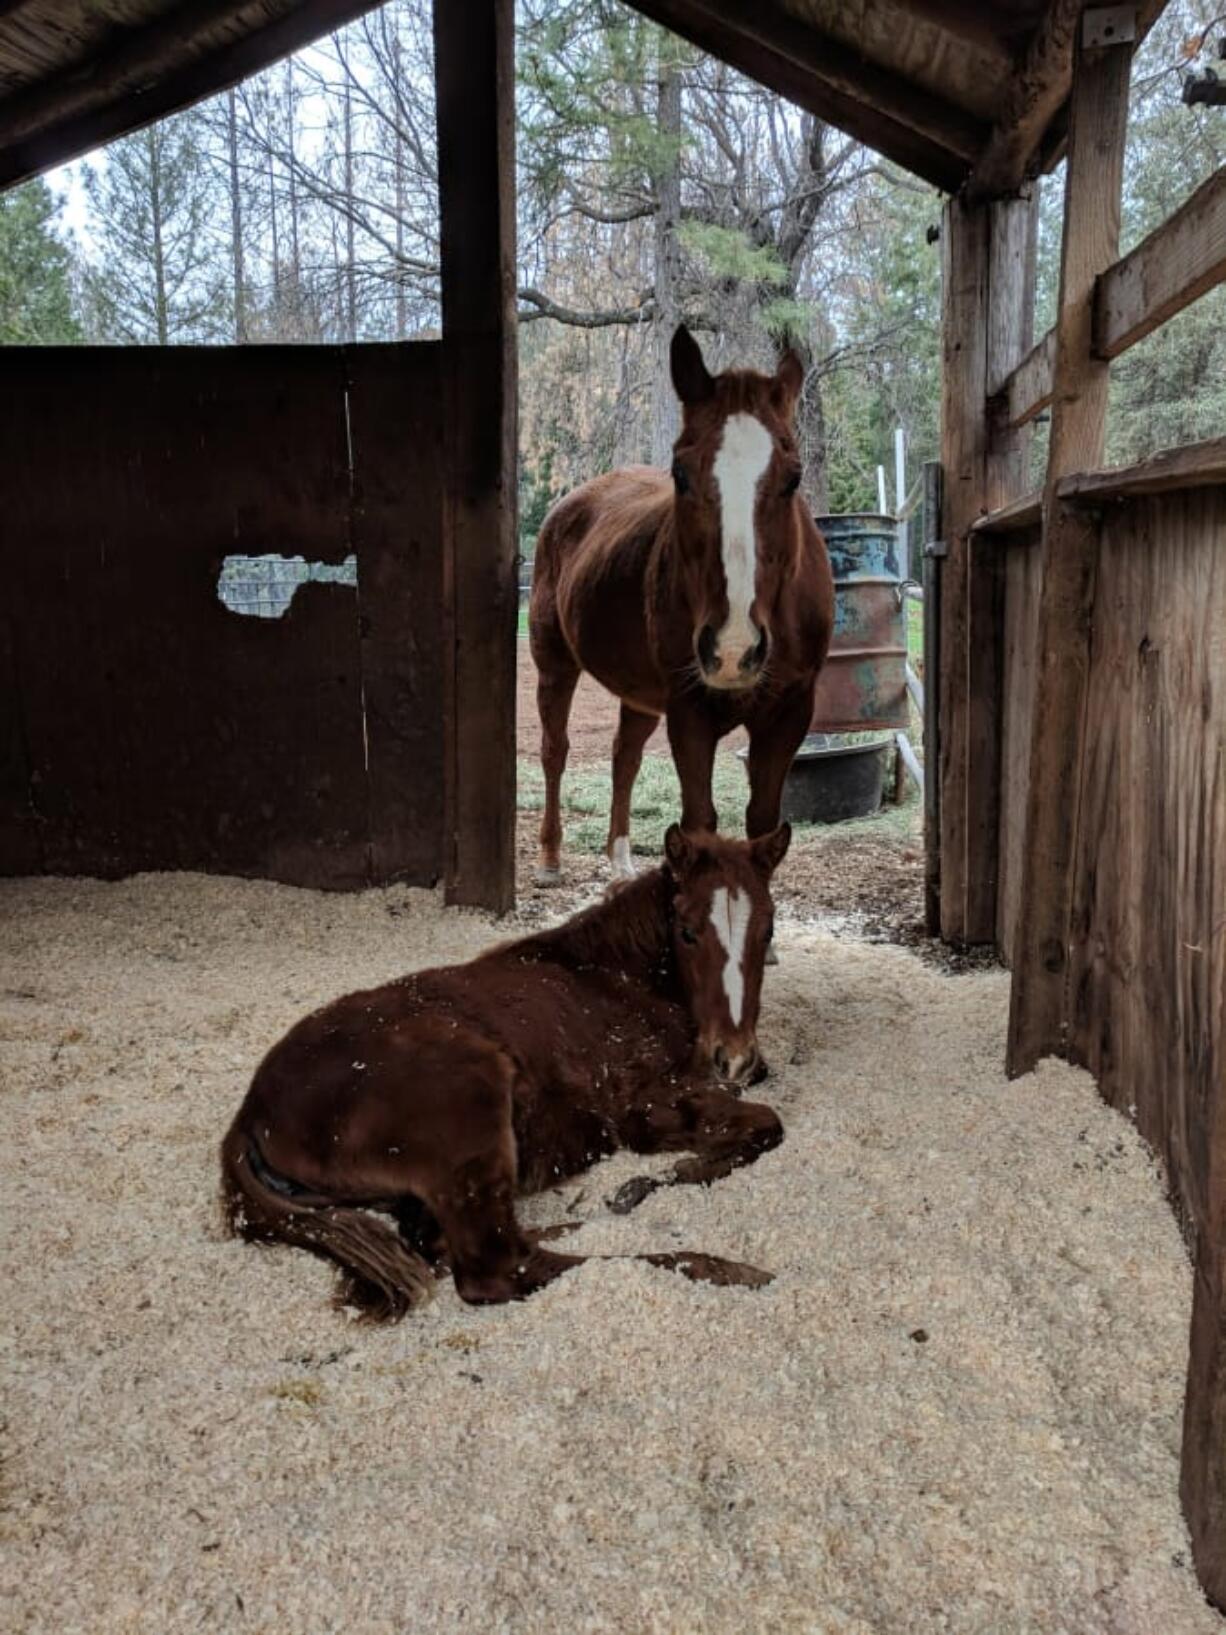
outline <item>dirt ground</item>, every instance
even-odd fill
[[[341,991],[472,954],[516,928],[403,889],[336,896],[241,880],[147,874],[125,882],[0,881],[0,1379],[0,1604],[13,1635],[456,1635],[744,1635],[1057,1635],[1209,1635],[1222,1626],[1198,1596],[1177,1501],[1178,1442],[1192,1276],[1158,1178],[1133,1128],[1099,1101],[1088,1077],[1055,1062],[1011,1085],[1001,1073],[1008,979],[999,971],[949,978],[897,948],[783,923],[759,1031],[774,1073],[754,1094],[779,1110],[784,1144],[714,1187],[660,1190],[630,1217],[611,1216],[604,1200],[627,1177],[669,1161],[620,1156],[523,1205],[528,1221],[582,1220],[567,1246],[598,1256],[691,1247],[750,1261],[775,1275],[763,1291],[712,1289],[625,1259],[595,1259],[521,1306],[468,1308],[443,1281],[432,1303],[390,1331],[360,1327],[330,1307],[331,1271],[299,1251],[250,1247],[222,1236],[216,1202],[218,1141],[264,1048],[305,1011]]]

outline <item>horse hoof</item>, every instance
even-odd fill
[[[662,1184],[659,1180],[648,1176],[640,1176],[633,1178],[622,1185],[607,1203],[612,1213],[627,1214],[640,1205],[642,1201]]]
[[[629,840],[624,835],[614,840],[609,854],[611,878],[615,881],[622,881],[634,879],[637,872],[633,863]]]
[[[779,958],[772,940],[768,945],[764,958],[764,965],[769,966],[775,966],[779,964]]]
[[[558,884],[561,880],[561,867],[550,867],[542,865],[536,868],[534,872],[534,883],[539,886],[546,887]]]

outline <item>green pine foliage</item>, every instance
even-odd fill
[[[0,344],[13,345],[72,343],[81,340],[81,329],[73,311],[70,252],[53,230],[58,207],[49,187],[39,179],[0,195]]]

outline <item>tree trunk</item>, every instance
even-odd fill
[[[345,198],[352,205],[345,213],[346,246],[345,291],[346,339],[351,343],[356,342],[357,318],[355,251],[355,231],[352,207],[354,176],[354,159],[351,94],[348,78],[346,79],[343,110]]]
[[[393,33],[391,57],[393,85],[392,105],[396,112],[393,131],[394,153],[393,157],[395,193],[395,243],[397,262],[395,273],[395,333],[397,340],[405,340],[408,328],[406,292],[403,265],[405,249],[405,216],[407,207],[405,177],[404,142],[401,123],[402,85],[401,45],[398,20],[393,15],[392,22]]]
[[[804,461],[804,475],[802,479],[802,493],[815,516],[829,513],[829,492],[827,442],[823,392],[820,376],[810,373],[810,348],[806,346],[796,348],[806,366],[806,382],[796,414],[798,440]]]
[[[658,92],[658,131],[665,149],[661,170],[655,178],[656,206],[654,221],[655,274],[654,281],[652,429],[651,463],[668,468],[680,423],[679,407],[671,382],[669,362],[670,343],[679,318],[680,248],[677,235],[681,212],[680,156],[681,144],[682,87],[679,63],[664,54],[670,49],[661,35]]]
[[[296,177],[295,133],[296,125],[295,89],[293,75],[293,62],[290,58],[285,65],[285,101],[286,139],[288,158],[288,199],[290,215],[290,237],[291,275],[295,304],[298,300],[301,280],[301,269],[299,235],[299,216]]]
[[[150,203],[153,244],[155,286],[155,321],[158,344],[168,345],[169,329],[162,213],[160,139],[155,129],[149,128],[146,136],[150,165]]]
[[[231,208],[233,288],[234,318],[234,336],[237,344],[243,344],[247,338],[242,202],[239,179],[236,99],[232,88],[228,93],[227,120],[230,200]]]

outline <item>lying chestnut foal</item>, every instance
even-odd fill
[[[755,1039],[764,957],[773,925],[769,881],[791,838],[786,825],[751,843],[685,835],[675,824],[666,836],[666,861],[559,927],[500,947],[466,964],[425,971],[335,1001],[299,1022],[264,1058],[222,1147],[223,1194],[230,1228],[250,1240],[294,1244],[335,1261],[343,1274],[337,1298],[377,1320],[394,1320],[428,1296],[436,1273],[450,1266],[461,1298],[474,1303],[522,1299],[586,1258],[552,1251],[515,1220],[514,1195],[552,1185],[615,1150],[687,1153],[663,1179],[629,1181],[612,1202],[623,1213],[658,1185],[711,1182],[779,1144],[784,1131],[770,1107],[737,1099],[737,1087],[766,1073]],[[769,1274],[710,1255],[681,1251],[633,1256],[713,1283],[762,1285]]]

